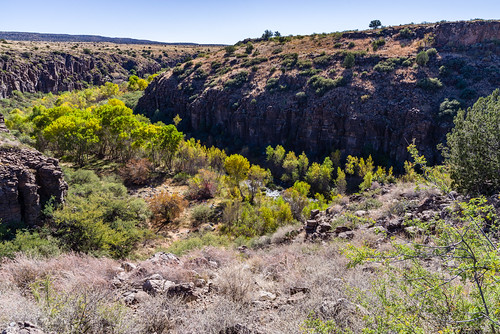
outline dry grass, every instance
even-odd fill
[[[2,283],[0,290],[0,323],[5,324],[11,321],[32,321],[47,330],[55,330],[59,333],[69,333],[68,323],[87,328],[89,333],[110,333],[112,327],[115,333],[219,333],[235,326],[242,326],[265,333],[299,333],[299,327],[312,310],[320,314],[326,300],[333,306],[340,298],[349,299],[345,292],[348,285],[364,290],[370,286],[371,277],[359,269],[346,270],[346,262],[334,244],[323,246],[315,244],[291,243],[265,249],[250,250],[243,257],[233,250],[210,248],[193,252],[183,257],[179,264],[152,264],[147,261],[139,262],[136,269],[128,273],[131,285],[140,286],[140,282],[153,273],[159,273],[166,279],[178,282],[188,282],[203,278],[213,287],[198,300],[189,304],[161,295],[146,298],[133,308],[126,307],[119,299],[120,292],[111,283],[114,276],[121,272],[116,261],[70,254],[51,259],[37,260],[21,256],[3,263],[0,272]],[[337,315],[351,328],[358,326],[354,316],[344,319],[344,312]],[[50,305],[58,305],[58,317],[48,316]],[[83,300],[87,316],[83,319],[78,318],[82,305]]]
[[[147,51],[151,57],[157,57],[166,53],[170,57],[174,58],[181,55],[203,52],[212,52],[221,48],[219,46],[171,45],[165,45],[153,44],[149,45],[137,44],[121,44],[102,42],[97,43],[87,42],[59,42],[25,41],[7,41],[7,44],[0,42],[0,51],[30,52],[40,55],[48,54],[55,51],[84,56],[87,53],[83,50],[88,49],[92,53],[102,53],[135,52],[139,54],[144,51]]]

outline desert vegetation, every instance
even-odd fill
[[[179,113],[169,119],[159,109],[138,114],[137,101],[159,78],[174,77],[174,89],[190,95],[185,105],[197,103],[207,87],[234,96],[246,89],[263,89],[275,98],[288,93],[300,105],[329,96],[364,76],[390,76],[416,70],[411,84],[430,97],[440,93],[452,82],[461,93],[475,75],[457,60],[438,61],[439,52],[433,48],[386,57],[379,56],[396,47],[392,38],[359,39],[352,45],[339,33],[290,38],[267,29],[261,38],[223,48],[208,61],[188,59],[163,74],[143,76],[132,73],[122,85],[112,83],[56,94],[27,94],[15,91],[10,99],[0,100],[0,109],[10,133],[0,132],[0,150],[17,145],[32,147],[60,161],[68,189],[62,204],[49,199],[41,210],[41,223],[31,227],[20,221],[0,222],[0,323],[3,328],[35,328],[45,332],[76,333],[497,333],[500,329],[500,307],[498,303],[500,184],[499,90],[475,100],[470,106],[458,97],[441,98],[436,118],[454,124],[441,148],[444,159],[438,164],[430,164],[415,142],[407,144],[407,161],[395,167],[371,154],[355,155],[333,147],[322,155],[288,149],[286,144],[268,145],[262,155],[245,148],[211,146],[199,139]],[[318,52],[307,56],[290,48],[305,38],[319,48],[323,42],[347,49],[337,53]],[[398,39],[414,39],[413,30],[401,27]],[[224,101],[234,111],[238,111],[244,98]],[[379,20],[371,21],[372,34],[378,34]],[[360,99],[369,104],[373,96],[365,93]],[[256,99],[244,108],[259,108]],[[465,86],[451,76],[463,75]],[[302,79],[301,84],[290,77],[295,74]],[[264,77],[260,88],[254,80]],[[370,69],[363,61],[370,59]]]

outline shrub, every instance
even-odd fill
[[[438,78],[424,78],[426,79],[421,79],[417,81],[417,87],[427,90],[432,91],[436,90],[442,87],[443,86],[441,82]]]
[[[355,57],[353,53],[349,52],[347,53],[346,54],[343,63],[343,67],[347,68],[351,68],[354,65],[355,61]]]
[[[310,85],[315,91],[318,95],[322,95],[326,93],[327,91],[336,87],[338,87],[344,84],[344,79],[343,77],[339,77],[335,79],[331,79],[323,77],[319,75],[315,75],[308,80],[308,85]]]
[[[232,75],[230,79],[224,83],[224,87],[227,88],[237,88],[242,87],[244,83],[248,81],[248,72],[244,71],[242,71]]]
[[[447,149],[443,152],[450,167],[451,176],[457,188],[468,193],[479,194],[490,194],[500,190],[500,132],[497,127],[500,122],[500,90],[496,89],[490,96],[479,98],[475,104],[466,111],[460,110],[454,120],[455,126],[447,136]]]
[[[318,66],[328,66],[330,63],[332,59],[332,56],[330,55],[323,54],[313,59],[313,63]]]
[[[429,60],[429,56],[426,51],[422,51],[418,53],[416,57],[416,63],[420,66],[425,66]]]
[[[444,98],[446,99],[440,104],[439,111],[439,116],[443,117],[444,116],[455,116],[457,112],[460,108],[461,107],[461,103],[457,100],[456,99],[450,100],[448,98]]]
[[[229,46],[225,46],[224,49],[226,52],[226,56],[233,55],[236,50],[236,46],[232,45],[227,45]]]
[[[200,169],[196,175],[188,181],[188,197],[192,199],[196,199],[200,200],[212,198],[214,197],[217,191],[218,185],[218,181],[217,174],[212,171],[204,169]]]
[[[265,87],[268,90],[273,90],[278,87],[279,79],[274,77],[269,79],[268,80]]]
[[[429,57],[429,58],[434,57],[437,55],[437,50],[435,48],[431,48],[426,51],[426,52]]]
[[[140,159],[132,159],[127,162],[125,166],[120,169],[120,173],[126,185],[143,185],[147,183],[151,176],[152,171],[153,167],[150,161],[145,158]]]
[[[247,54],[251,54],[254,48],[253,44],[250,42],[249,42],[246,44],[245,51]]]
[[[385,45],[386,42],[384,38],[379,38],[381,39],[374,40],[372,43],[372,45],[373,51],[377,51],[380,47]]]
[[[296,53],[292,53],[290,54],[286,54],[281,56],[282,60],[282,62],[281,64],[283,69],[292,69],[296,64],[298,60],[298,54]]]
[[[222,247],[229,246],[231,240],[226,236],[221,236],[211,233],[207,233],[205,234],[192,236],[186,239],[181,240],[173,242],[172,245],[169,246],[168,251],[179,256],[184,254],[192,250],[197,249],[201,249],[205,247],[211,246],[216,247]]]
[[[159,226],[159,230],[167,224],[171,223],[177,218],[178,218],[183,211],[187,207],[188,203],[182,196],[177,193],[170,194],[167,190],[162,190],[147,201],[153,214],[154,222]]]
[[[15,238],[9,241],[0,242],[0,258],[5,257],[14,257],[16,253],[21,252],[32,257],[51,257],[59,255],[61,252],[60,241],[49,235],[42,234],[37,232],[21,231],[17,231]]]
[[[52,234],[62,240],[62,244],[72,250],[87,253],[102,255],[108,255],[118,258],[126,256],[132,251],[138,241],[142,238],[143,232],[139,227],[140,223],[147,219],[149,212],[143,200],[129,196],[125,187],[120,183],[109,178],[101,180],[91,171],[77,171],[65,170],[65,175],[70,186],[65,206],[53,212]]]
[[[201,224],[207,223],[211,221],[214,217],[215,211],[209,206],[204,204],[194,207],[192,213],[192,215],[193,221],[194,219],[194,225],[197,226]]]
[[[242,66],[245,67],[249,67],[260,64],[261,63],[268,61],[268,58],[264,57],[256,57],[254,58],[248,59],[242,63]]]
[[[400,38],[406,39],[410,39],[411,38],[415,35],[413,31],[409,28],[408,27],[401,29],[399,33]]]

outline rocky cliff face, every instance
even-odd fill
[[[39,224],[41,211],[52,196],[57,204],[63,202],[68,187],[63,178],[63,175],[57,159],[49,158],[37,151],[17,146],[11,141],[8,142],[0,136],[0,222],[18,222],[22,221],[31,226]],[[3,117],[0,117],[0,131],[2,131]]]
[[[155,73],[166,67],[175,65],[179,61],[191,56],[196,53],[193,48],[186,53],[174,52],[168,57],[164,57],[163,53],[155,55],[150,51],[144,49],[142,54],[137,50],[124,52],[111,49],[104,51],[96,47],[91,51],[84,49],[87,53],[74,51],[69,44],[64,47],[52,42],[52,47],[58,47],[64,51],[38,50],[46,46],[44,42],[37,42],[35,49],[27,48],[23,42],[10,42],[7,46],[11,51],[0,52],[0,99],[9,97],[14,90],[22,92],[32,92],[56,93],[62,91],[85,88],[89,85],[101,85],[108,81],[119,82],[126,80],[133,73],[142,76]],[[106,50],[106,43],[102,45]]]
[[[462,107],[471,106],[477,97],[489,94],[500,85],[500,54],[498,45],[500,21],[488,22],[464,22],[390,28],[383,30],[256,42],[251,55],[245,55],[246,45],[239,46],[234,54],[227,55],[222,51],[197,64],[177,68],[158,77],[148,88],[139,103],[138,110],[150,116],[162,114],[164,121],[170,121],[177,113],[183,118],[181,129],[195,136],[206,135],[208,143],[221,145],[238,144],[259,147],[280,144],[296,151],[321,156],[339,148],[344,155],[375,155],[380,163],[387,161],[401,163],[408,158],[406,148],[414,139],[420,149],[432,163],[441,159],[435,145],[443,141],[452,124],[450,113],[440,113],[440,105],[446,98],[459,101]],[[417,65],[415,59],[418,52],[432,47],[437,48],[437,55],[430,54],[429,62],[424,66]],[[348,53],[356,57],[351,68],[345,60]],[[374,42],[381,39],[385,42],[375,50]],[[405,28],[410,29],[405,34],[401,31]]]

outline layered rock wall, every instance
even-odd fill
[[[183,120],[180,125],[182,130],[196,137],[206,138],[207,144],[245,146],[261,149],[268,145],[282,145],[299,153],[304,151],[311,155],[322,156],[338,149],[345,155],[376,155],[378,163],[395,163],[401,167],[404,160],[408,159],[407,147],[414,139],[420,151],[433,163],[442,159],[436,146],[445,140],[445,135],[453,125],[451,116],[440,115],[440,104],[446,99],[459,99],[462,109],[471,106],[479,96],[487,95],[500,85],[500,52],[495,40],[500,38],[500,22],[475,21],[415,26],[411,27],[412,39],[400,40],[399,33],[402,27],[388,28],[381,31],[351,32],[332,42],[327,39],[310,38],[310,43],[306,38],[283,44],[264,41],[254,45],[264,60],[251,68],[244,63],[256,59],[224,55],[207,59],[199,68],[210,75],[205,79],[189,73],[189,68],[180,75],[170,71],[156,78],[148,87],[138,105],[138,111],[151,116],[161,115],[168,123],[178,113]],[[343,84],[319,94],[309,79],[311,75],[304,74],[298,65],[284,67],[285,57],[294,55],[299,61],[312,63],[313,69],[323,78],[342,79]],[[356,45],[364,43],[370,48],[358,49],[354,66],[350,68],[343,67],[344,53],[331,44]],[[418,52],[432,41],[439,52],[424,66],[419,66],[414,62]],[[247,80],[236,87],[227,84],[239,73],[247,72]],[[377,52],[371,50],[371,42],[386,35],[384,47]],[[316,65],[314,61],[331,48],[327,65]],[[376,70],[376,65],[391,61],[400,62],[387,70]],[[411,63],[403,65],[399,57],[403,56]],[[220,68],[230,70],[229,74],[221,74]],[[244,52],[244,46],[236,52]]]
[[[64,180],[62,171],[60,167],[57,159],[47,157],[37,151],[19,146],[12,145],[12,141],[7,144],[3,143],[0,137],[0,223],[23,222],[31,226],[36,225],[40,222],[41,212],[47,202],[52,198],[57,203],[63,203],[68,186]],[[0,117],[0,132],[2,129],[3,121]]]

